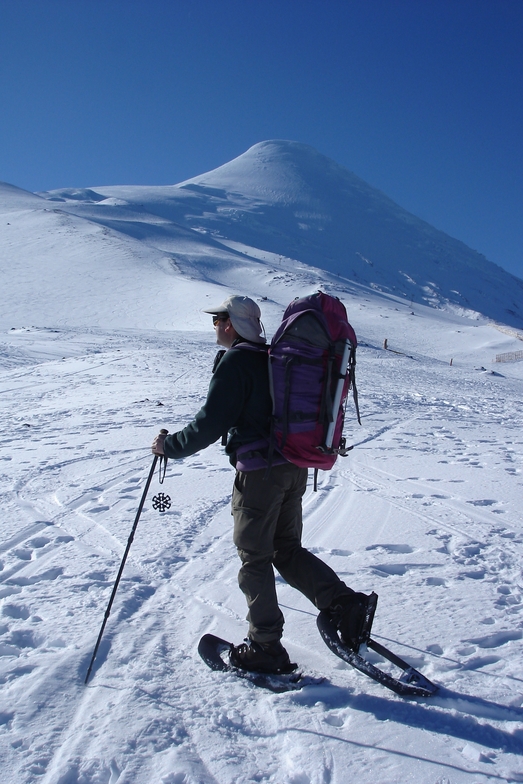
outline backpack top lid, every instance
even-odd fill
[[[273,346],[289,328],[295,320],[307,312],[316,317],[322,325],[331,341],[335,342],[349,340],[355,349],[357,345],[357,339],[354,330],[348,321],[346,310],[342,302],[337,298],[319,291],[311,295],[296,299],[288,305],[284,313],[282,321],[272,340]]]

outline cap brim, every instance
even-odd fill
[[[226,314],[228,313],[227,308],[222,305],[219,305],[215,307],[202,310],[203,313],[207,313],[213,315]]]

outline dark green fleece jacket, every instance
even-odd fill
[[[253,349],[243,347],[235,348],[236,343],[222,357],[211,379],[206,402],[190,423],[182,430],[166,437],[164,447],[165,455],[170,459],[177,459],[189,456],[213,443],[225,434],[229,433],[226,450],[232,464],[236,464],[236,450],[241,446],[258,440],[268,433],[272,405],[269,387],[267,347],[252,343]],[[245,345],[246,341],[236,341]]]

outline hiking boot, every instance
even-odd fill
[[[230,661],[233,666],[250,671],[256,671],[266,673],[289,673],[296,669],[297,665],[290,662],[289,655],[279,640],[264,643],[260,643],[250,639],[245,642],[237,646],[233,646],[230,653]]]
[[[362,593],[352,593],[339,596],[328,609],[343,642],[357,654],[361,645],[369,639],[373,619],[377,601],[377,596],[374,592],[368,596]]]

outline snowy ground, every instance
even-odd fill
[[[229,504],[232,470],[218,445],[169,467],[163,490],[172,496],[172,509],[162,515],[152,509],[151,498],[161,487],[154,479],[88,687],[83,681],[151,463],[150,442],[161,426],[174,430],[186,423],[204,399],[215,349],[211,330],[199,332],[18,327],[2,333],[0,385],[1,418],[0,641],[0,735],[3,783],[12,784],[340,784],[357,779],[360,784],[475,784],[523,781],[523,639],[522,524],[523,364],[492,365],[495,352],[517,348],[520,341],[493,328],[436,313],[411,316],[407,309],[363,297],[348,308],[360,339],[358,374],[363,427],[356,424],[349,406],[348,439],[357,447],[305,497],[305,543],[356,589],[380,594],[373,635],[442,686],[439,697],[404,701],[342,663],[325,648],[316,629],[314,607],[279,580],[279,596],[286,618],[284,643],[306,673],[325,680],[295,693],[275,695],[206,668],[195,652],[199,636],[210,631],[239,643],[246,632],[244,599],[236,584],[238,561],[232,542]],[[384,337],[395,352],[382,350]]]

